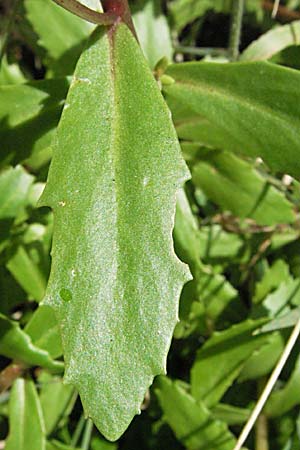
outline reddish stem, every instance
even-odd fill
[[[60,6],[79,17],[92,23],[106,26],[115,23],[118,17],[115,13],[100,13],[91,9],[80,3],[76,0],[52,0]]]
[[[106,14],[115,15],[120,19],[118,20],[126,24],[136,38],[137,39],[136,31],[135,30],[131,15],[130,9],[127,0],[102,0],[102,2],[103,8]]]

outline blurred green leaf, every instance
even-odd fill
[[[199,246],[201,257],[204,261],[212,262],[218,260],[222,261],[226,260],[230,263],[238,259],[243,255],[245,248],[245,243],[240,235],[233,232],[225,232],[220,225],[212,224],[209,226],[201,226],[199,233]]]
[[[68,408],[74,395],[75,391],[72,386],[63,384],[62,378],[52,376],[46,372],[42,372],[38,379],[40,386],[40,401],[45,423],[46,434],[51,435],[58,426],[61,421],[66,418],[67,414],[71,412]]]
[[[55,79],[57,80],[35,81],[26,84],[14,85],[0,86],[0,128],[1,150],[1,164],[5,165],[10,163],[14,165],[24,160],[33,154],[49,146],[51,142],[54,130],[58,122],[68,87],[68,81],[65,79]]]
[[[300,404],[300,357],[299,355],[296,361],[295,367],[289,379],[285,384],[283,388],[273,391],[266,404],[265,409],[266,414],[270,417],[280,417],[295,406]]]
[[[170,32],[166,18],[163,14],[161,8],[161,4],[159,0],[137,0],[132,5],[133,20],[141,46],[152,70],[161,58],[166,57],[171,61],[173,52]]]
[[[202,189],[208,198],[220,206],[223,211],[230,211],[236,216],[243,218],[250,218],[256,221],[260,225],[275,225],[281,223],[291,223],[295,221],[296,217],[293,209],[293,205],[285,198],[283,194],[274,187],[256,171],[252,165],[232,154],[227,152],[209,152],[202,160],[194,166],[192,173],[194,184]]]
[[[289,312],[291,304],[296,306],[300,305],[300,279],[293,279],[290,275],[287,280],[282,282],[276,290],[268,295],[260,304],[254,306],[252,312],[252,317],[258,317],[267,316],[272,318],[276,316],[282,316]]]
[[[229,431],[225,423],[214,419],[208,410],[202,403],[198,402],[190,395],[183,390],[178,383],[172,381],[166,377],[161,377],[157,378],[155,392],[157,396],[163,412],[163,419],[167,422],[174,432],[176,436],[188,450],[205,450],[209,449],[220,450],[232,450],[235,444],[235,440],[233,436]]]
[[[298,135],[300,120],[300,94],[298,88],[300,81],[300,75],[298,71],[281,67],[266,62],[238,63],[225,64],[217,63],[192,62],[170,65],[167,69],[166,74],[174,79],[174,83],[163,87],[166,93],[191,110],[197,115],[201,115],[222,131],[224,140],[222,145],[222,149],[248,155],[253,157],[260,156],[272,169],[298,176],[300,172],[300,163],[298,157],[300,146]]]
[[[170,3],[170,8],[176,28],[180,30],[186,26],[186,25],[199,17],[201,17],[205,12],[209,10],[222,11],[224,7],[224,0],[204,0],[200,1],[194,0],[176,0]],[[229,4],[227,0],[227,8]]]
[[[219,403],[212,410],[212,414],[215,419],[224,422],[228,425],[234,425],[241,424],[245,423],[251,414],[251,410],[245,408],[241,408],[227,404]]]
[[[251,379],[258,379],[264,376],[269,374],[279,359],[283,350],[285,345],[285,341],[283,337],[280,333],[271,333],[267,338],[266,343],[249,357],[242,369],[239,375],[238,380],[240,382]],[[261,331],[269,331],[268,324],[261,328]]]
[[[44,296],[46,288],[47,283],[47,279],[42,271],[32,258],[30,254],[30,249],[29,249],[22,245],[19,245],[7,262],[6,265],[7,268],[17,281],[20,285],[28,294],[30,299],[34,299],[39,302]]]
[[[20,84],[25,82],[26,80],[19,67],[17,64],[9,64],[7,61],[6,55],[4,55],[1,60],[0,69],[0,85],[15,84]]]
[[[283,329],[286,328],[290,328],[294,326],[297,322],[299,320],[300,314],[300,306],[289,310],[284,314],[277,317],[276,317],[261,328],[261,331],[264,332]]]
[[[18,323],[10,320],[1,314],[0,315],[0,354],[12,359],[23,363],[30,366],[40,366],[55,371],[61,372],[64,366],[62,362],[54,361],[46,351],[39,348],[33,344],[28,334],[20,329]]]
[[[199,231],[197,227],[196,221],[192,214],[187,198],[182,189],[177,196],[177,204],[174,233],[175,247],[177,253],[184,262],[188,263],[194,279],[184,286],[180,303],[180,316],[181,322],[177,325],[175,334],[178,339],[188,335],[200,326],[202,330],[206,328],[207,322],[216,320],[228,306],[237,296],[237,292],[223,276],[219,274],[215,274],[212,268],[202,265],[200,258],[200,246]]]
[[[15,218],[26,204],[30,187],[33,183],[34,177],[28,174],[20,165],[14,168],[8,168],[0,173],[0,219],[11,219]]]
[[[34,313],[31,318],[28,322],[25,328],[25,332],[29,335],[33,343],[38,347],[46,351],[50,354],[52,358],[57,358],[63,354],[62,350],[61,341],[58,325],[55,316],[53,309],[46,305],[41,304]]]
[[[43,415],[41,407],[34,383],[33,381],[21,379],[17,379],[14,384],[11,393],[9,405],[9,436],[5,448],[7,450],[46,450],[45,429]]]
[[[198,400],[202,400],[205,405],[209,407],[215,406],[228,388],[237,377],[245,363],[252,354],[256,350],[268,342],[268,335],[253,335],[254,331],[266,321],[263,319],[255,321],[247,320],[231,327],[221,332],[215,332],[211,338],[205,343],[197,353],[196,358],[191,371],[191,391],[193,396]]]
[[[79,450],[79,449],[65,444],[56,440],[51,440],[46,443],[46,450]]]
[[[287,47],[294,45],[300,45],[300,21],[294,21],[288,24],[280,26],[277,26],[265,33],[256,40],[251,43],[243,52],[240,57],[240,61],[253,61],[266,60],[270,58],[275,54],[278,53]]]
[[[109,442],[98,436],[94,437],[93,436],[91,443],[91,450],[117,450],[118,446],[118,444]]]
[[[94,25],[74,15],[60,7],[51,0],[35,1],[37,0],[26,0],[24,1],[28,19],[39,37],[39,44],[47,50],[48,63],[56,75],[67,75],[72,74],[79,56],[83,48],[86,39],[95,27]],[[100,4],[92,1],[92,6]]]
[[[277,259],[270,268],[267,269],[261,280],[256,283],[255,288],[255,292],[252,300],[254,303],[258,303],[262,301],[270,291],[274,290],[279,287],[280,284],[285,281],[288,281],[289,275],[289,268],[286,262],[281,259]]]

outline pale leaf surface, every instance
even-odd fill
[[[77,67],[57,134],[49,180],[41,202],[53,207],[55,218],[51,274],[45,302],[54,308],[60,325],[66,364],[66,381],[76,386],[81,396],[86,415],[91,417],[101,432],[112,441],[119,437],[139,410],[146,390],[156,374],[165,372],[166,356],[178,315],[178,300],[183,283],[189,278],[187,269],[176,257],[173,250],[172,233],[174,221],[176,192],[189,175],[180,153],[180,149],[168,110],[139,47],[125,25],[118,25],[110,38],[98,30],[93,36]]]

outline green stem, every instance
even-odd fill
[[[76,447],[77,445],[83,429],[84,427],[85,421],[84,414],[82,414],[76,426],[74,433],[72,437],[71,444],[72,447]]]
[[[86,423],[82,440],[81,449],[82,450],[88,450],[90,445],[91,438],[93,429],[93,423],[91,419],[87,419]]]
[[[76,0],[52,0],[57,4],[72,13],[83,19],[95,24],[108,26],[113,24],[117,19],[117,15],[109,12],[105,13],[100,13],[91,9],[80,3]]]
[[[236,61],[239,56],[239,48],[242,25],[242,21],[244,8],[244,0],[232,0],[232,7],[231,26],[229,40],[229,50],[228,48],[229,56],[230,61]]]
[[[209,55],[214,56],[226,56],[228,51],[224,48],[220,48],[200,47],[180,46],[176,46],[175,49],[174,49],[176,53],[181,53],[194,55],[199,56],[205,56]]]

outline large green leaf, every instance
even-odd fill
[[[5,448],[7,450],[45,450],[46,446],[44,421],[42,411],[37,393],[33,382],[29,380],[17,379],[14,383],[10,397],[9,408],[9,424],[10,428],[9,435]]]
[[[219,205],[223,210],[232,212],[233,214],[242,218],[250,218],[262,225],[275,225],[281,223],[290,223],[294,221],[296,217],[293,210],[293,206],[284,196],[284,195],[273,186],[256,171],[252,165],[232,154],[228,152],[211,151],[203,157],[203,160],[195,165],[192,172],[194,184],[202,189],[207,197]]]
[[[50,356],[48,352],[34,345],[27,333],[20,329],[18,323],[11,321],[1,314],[0,315],[0,354],[12,359],[23,362],[27,365],[40,366],[56,371],[62,371],[63,367],[63,363],[53,360]]]
[[[300,149],[299,133],[300,119],[300,95],[298,87],[300,82],[300,72],[265,62],[239,63],[226,64],[201,62],[193,62],[172,65],[168,67],[166,74],[174,79],[174,83],[163,87],[168,96],[193,111],[195,115],[201,116],[212,123],[213,127],[218,129],[218,134],[223,136],[223,142],[219,141],[222,149],[246,154],[253,157],[261,156],[272,169],[282,172],[288,172],[299,177],[300,169],[300,161],[298,157]],[[209,144],[210,136],[206,133],[204,125],[205,143]],[[212,134],[212,142],[214,147],[215,140]]]
[[[253,332],[265,321],[253,321],[249,320],[233,326],[224,331],[214,333],[212,337],[208,340],[198,352],[193,366],[191,372],[191,387],[193,396],[209,407],[214,406],[221,398],[227,389],[238,375],[246,361],[255,351],[268,342],[268,335],[253,335]]]
[[[54,156],[42,202],[53,207],[55,219],[52,255],[53,263],[45,302],[54,308],[61,328],[66,364],[66,381],[76,386],[81,396],[86,415],[92,418],[102,433],[111,440],[117,439],[138,411],[146,390],[155,375],[165,371],[166,357],[174,327],[177,321],[178,299],[183,284],[189,277],[187,268],[174,256],[172,234],[175,209],[176,192],[189,175],[180,153],[180,149],[170,116],[158,88],[135,40],[125,25],[118,25],[110,38],[100,30],[94,34],[76,69],[56,138]]]
[[[229,431],[225,423],[214,419],[209,411],[201,402],[197,402],[194,398],[183,390],[177,382],[173,382],[166,377],[159,377],[156,384],[157,388],[155,391],[163,411],[165,421],[170,425],[176,436],[184,445],[188,450],[206,450],[210,449],[217,450],[232,450],[236,441],[233,436]]]

